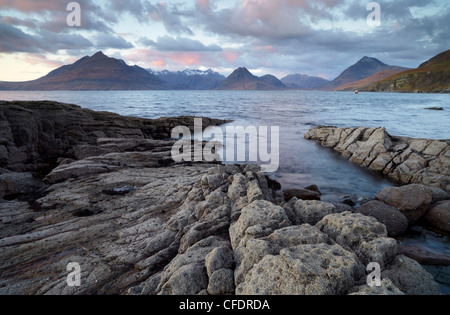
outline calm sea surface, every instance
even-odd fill
[[[292,91],[275,92],[271,91],[105,91],[88,92],[68,91],[56,91],[54,92],[0,92],[0,100],[52,100],[75,104],[94,110],[115,112],[122,115],[148,118],[171,117],[187,115],[227,119],[233,120],[233,126],[280,126],[280,168],[274,175],[284,188],[301,188],[313,184],[318,185],[323,194],[323,200],[328,201],[352,194],[372,197],[384,187],[396,185],[380,175],[351,163],[331,150],[303,138],[304,133],[312,127],[322,125],[345,127],[385,127],[391,135],[438,139],[450,139],[450,95],[369,93],[327,92]],[[449,254],[450,250],[450,240],[446,238],[427,233],[414,233],[403,240],[407,244],[418,244],[432,251]],[[436,111],[424,110],[429,107],[442,107],[445,111]],[[443,286],[443,291],[449,294],[449,286]]]

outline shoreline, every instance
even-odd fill
[[[398,253],[397,242],[389,236],[388,229],[374,218],[354,211],[348,205],[296,199],[286,199],[276,182],[264,175],[256,165],[217,165],[201,163],[177,164],[170,160],[171,140],[165,140],[176,123],[188,124],[187,118],[171,118],[167,121],[147,120],[85,110],[75,106],[53,102],[28,102],[34,111],[17,101],[8,112],[1,112],[0,123],[10,125],[11,136],[1,136],[0,148],[2,167],[0,175],[10,193],[0,204],[2,261],[0,268],[3,282],[0,287],[3,294],[238,294],[437,294],[439,289],[431,276],[417,262]],[[381,264],[384,284],[381,288],[371,288],[364,284],[366,264],[375,260]],[[82,272],[82,287],[66,286],[68,262],[79,262]],[[58,165],[43,176],[43,182],[30,174],[48,166],[50,159]],[[295,273],[293,278],[289,270],[302,266],[316,271],[310,274]],[[20,200],[20,195],[33,195],[33,200]],[[287,285],[278,288],[275,277]],[[271,264],[280,265],[280,271],[270,269]],[[210,119],[207,125],[226,121]],[[345,229],[350,223],[356,228],[352,232]],[[409,274],[413,269],[415,276],[412,280]],[[327,278],[324,273],[337,276]],[[2,102],[0,112],[6,105]]]

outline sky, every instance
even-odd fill
[[[74,12],[66,9],[71,0],[0,0],[0,81],[23,81],[36,79],[65,64],[70,64],[83,57],[101,51],[109,56],[122,59],[129,64],[158,71],[165,69],[173,71],[188,69],[211,69],[228,76],[237,67],[246,67],[255,75],[272,74],[280,78],[292,73],[299,73],[333,80],[346,68],[366,56],[375,57],[387,64],[415,68],[435,55],[450,48],[450,0],[395,0],[377,1],[380,9],[380,26],[374,26],[366,21],[371,12],[367,7],[371,0],[192,0],[185,1],[122,0],[76,0],[80,7],[81,26],[70,26],[67,22],[68,15]]]

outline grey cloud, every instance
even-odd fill
[[[162,22],[168,32],[171,33],[194,35],[193,31],[182,21],[182,17],[186,15],[186,14],[190,15],[190,13],[183,12],[178,10],[175,6],[170,6],[164,2],[160,2],[154,5],[148,2],[146,2],[144,6],[147,12],[148,17],[153,20]]]
[[[15,27],[9,24],[4,23],[0,20],[0,52],[5,52],[9,53],[18,52],[35,52],[44,53],[46,52],[55,53],[60,50],[76,50],[88,48],[93,46],[92,42],[80,35],[74,34],[68,34],[64,36],[59,36],[53,33],[44,31],[37,35],[30,35]]]
[[[215,52],[222,51],[222,48],[216,45],[209,45],[207,46],[200,42],[200,41],[187,38],[179,37],[175,39],[169,36],[165,36],[161,37],[158,37],[157,41],[155,42],[146,38],[141,38],[139,41],[142,45],[154,47],[156,50],[166,52],[180,51]]]
[[[96,45],[97,49],[106,49],[110,48],[121,49],[127,49],[135,47],[131,44],[132,43],[126,41],[123,37],[119,36],[115,36],[107,34],[101,34],[97,36],[96,37]]]

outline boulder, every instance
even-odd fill
[[[364,267],[353,253],[347,251],[338,245],[318,244],[308,244],[286,248],[281,250],[279,256],[267,255],[251,269],[243,281],[237,289],[237,294],[248,295],[337,295],[344,294],[355,285],[356,281],[364,275]]]
[[[424,185],[415,184],[399,187],[388,187],[384,188],[376,195],[376,199],[399,209],[405,216],[411,225],[415,222],[427,212],[428,208],[426,207],[432,202],[433,196],[433,191]]]
[[[296,216],[299,223],[306,223],[314,225],[321,220],[327,215],[338,212],[337,208],[334,204],[330,203],[312,200],[299,200],[295,202],[293,209],[294,215]]]
[[[44,184],[41,180],[34,178],[31,173],[6,172],[0,175],[0,198],[14,198],[20,195],[28,194],[32,194],[44,186]]]
[[[446,201],[441,201],[433,205],[432,205],[431,209],[427,212],[425,216],[425,220],[430,227],[446,234],[450,234],[450,200],[444,200]]]
[[[441,254],[434,253],[424,249],[417,246],[400,244],[398,246],[398,253],[406,256],[415,260],[423,265],[431,265],[450,266],[450,256]]]
[[[441,293],[439,286],[434,280],[431,274],[430,274],[414,260],[402,255],[398,255],[389,269],[382,272],[382,278],[387,278],[391,280],[394,285],[407,295],[440,295]]]
[[[353,288],[351,293],[348,294],[351,295],[404,295],[404,293],[397,288],[392,282],[392,281],[386,278],[387,279],[382,279],[381,284],[381,286],[375,286],[371,287],[366,284]]]
[[[392,236],[396,236],[404,234],[408,227],[408,220],[399,209],[376,200],[370,201],[362,205],[358,208],[358,212],[368,216],[371,216],[377,219],[377,221],[385,225],[387,229],[388,235]]]
[[[229,269],[219,269],[214,272],[210,277],[207,289],[208,294],[213,295],[233,295],[235,291],[234,278],[234,274],[233,270]]]
[[[240,216],[237,222],[233,223],[230,228],[230,238],[233,249],[236,248],[243,239],[262,237],[269,235],[276,230],[290,225],[291,224],[283,208],[279,207],[268,201],[264,200],[257,200],[243,208]]]
[[[312,190],[302,189],[288,189],[283,192],[285,201],[287,202],[289,201],[294,197],[301,200],[321,200],[320,195],[321,194],[317,192]]]

